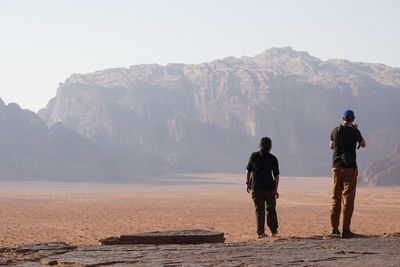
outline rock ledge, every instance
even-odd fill
[[[223,243],[225,240],[223,232],[214,232],[202,230],[182,230],[180,231],[174,231],[152,232],[142,233],[130,235],[122,235],[119,237],[112,237],[100,240],[102,245],[118,245],[141,244],[191,244],[214,243]]]
[[[190,244],[146,245],[115,245],[111,246],[95,245],[76,247],[60,242],[56,243],[23,245],[12,248],[0,248],[0,265],[35,267],[55,266],[64,267],[87,267],[110,266],[120,267],[131,266],[255,266],[387,266],[400,266],[400,233],[395,233],[382,236],[360,236],[356,238],[344,239],[328,236],[321,236],[306,238],[300,238],[296,237],[256,240],[244,243],[231,243],[225,244],[219,243],[194,245]]]

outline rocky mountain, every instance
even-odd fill
[[[45,180],[58,181],[62,180],[75,181],[89,181],[110,179],[110,176],[103,163],[109,162],[106,157],[102,158],[101,153],[89,139],[85,138],[77,133],[64,127],[61,123],[56,123],[49,129],[40,117],[31,111],[23,110],[16,104],[10,104],[6,105],[0,98],[0,180]]]
[[[400,145],[391,154],[386,157],[377,160],[370,163],[362,173],[362,180],[363,184],[375,186],[385,186],[400,185]]]
[[[367,142],[367,149],[359,151],[359,167],[363,168],[369,162],[387,154],[400,138],[400,69],[383,65],[334,60],[323,61],[304,52],[295,51],[290,48],[273,48],[253,57],[227,58],[197,65],[174,64],[162,65],[135,65],[128,68],[109,69],[86,74],[74,74],[58,87],[56,97],[38,114],[50,127],[60,122],[70,130],[76,131],[104,150],[111,152],[118,159],[113,159],[116,165],[131,166],[130,173],[149,172],[194,171],[198,172],[221,171],[244,171],[250,152],[257,150],[259,138],[269,135],[273,141],[272,151],[280,160],[282,175],[306,175],[325,176],[330,175],[331,153],[328,146],[331,129],[340,124],[343,111],[350,108],[355,110],[356,120]]]

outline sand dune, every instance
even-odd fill
[[[244,186],[244,175],[234,174],[197,174],[193,175],[180,176],[179,180],[185,179],[188,183],[181,185],[175,181],[169,185],[128,185],[49,183],[32,182],[28,183],[0,183],[0,247],[11,246],[23,243],[33,243],[55,241],[63,241],[71,244],[80,245],[98,244],[99,239],[107,237],[139,232],[190,229],[199,229],[221,231],[225,232],[226,242],[241,242],[255,239],[255,220],[253,203]],[[279,235],[284,237],[291,236],[298,236],[302,237],[327,234],[329,230],[330,178],[305,178],[281,177],[280,196],[278,201]],[[400,232],[400,188],[359,188],[357,192],[355,210],[352,223],[352,230],[357,233],[371,235],[396,232]]]

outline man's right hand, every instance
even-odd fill
[[[246,190],[247,190],[247,193],[250,193],[251,191],[251,190],[248,186]]]
[[[363,139],[360,144],[360,146],[364,148],[366,145],[366,143],[364,139]]]

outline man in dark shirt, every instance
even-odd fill
[[[265,209],[267,212],[267,224],[273,237],[277,236],[278,223],[276,211],[276,199],[279,198],[278,190],[279,178],[279,167],[277,158],[270,153],[271,147],[271,139],[267,137],[263,137],[260,142],[260,151],[254,152],[251,156],[247,166],[246,180],[247,188],[247,192],[251,194],[255,205],[255,209],[257,224],[257,230],[258,238],[264,238],[268,236],[265,233]]]
[[[361,147],[367,146],[357,126],[354,122],[355,117],[353,110],[348,110],[344,113],[343,120],[343,124],[338,127],[334,128],[331,134],[330,148],[333,149],[332,182],[332,204],[330,212],[330,221],[332,229],[331,234],[340,234],[338,227],[339,225],[340,214],[343,214],[342,223],[342,231],[341,238],[347,238],[355,236],[350,230],[351,219],[354,208],[354,203],[358,173],[356,159],[356,147],[358,142]]]

